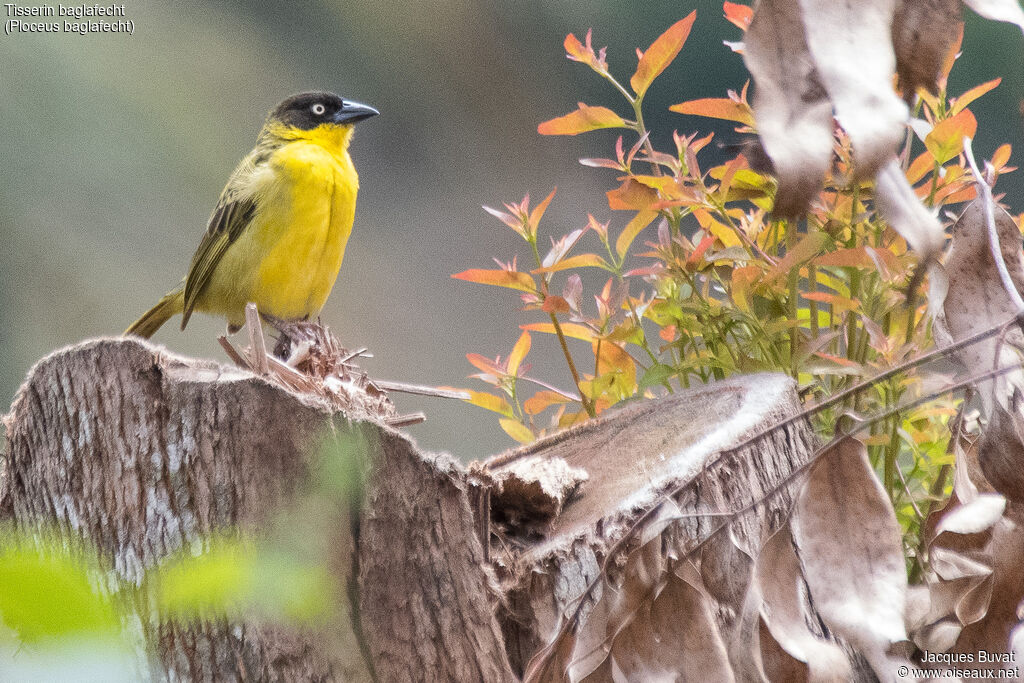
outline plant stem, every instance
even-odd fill
[[[579,393],[581,403],[588,415],[592,418],[596,416],[596,412],[592,402],[583,391],[581,381],[570,352],[562,329],[554,313],[549,313],[550,317],[576,387]]]

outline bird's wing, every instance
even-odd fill
[[[252,183],[247,182],[255,171],[256,161],[251,154],[236,169],[224,190],[209,222],[207,230],[193,257],[185,282],[184,295],[184,307],[181,328],[185,328],[199,296],[206,285],[228,247],[235,242],[248,225],[257,207],[256,195]]]

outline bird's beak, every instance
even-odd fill
[[[345,100],[341,109],[334,115],[333,119],[336,124],[351,124],[380,114],[376,109],[371,106],[352,101]]]

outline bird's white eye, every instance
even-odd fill
[[[316,103],[311,106],[311,110],[313,114],[319,116],[324,114],[326,110],[325,106],[321,103]]]

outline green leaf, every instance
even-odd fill
[[[52,541],[7,536],[0,554],[0,614],[5,625],[16,633],[22,643],[35,643],[48,638],[65,638],[86,636],[118,638],[120,633],[119,621],[110,598],[93,590],[92,581],[97,577],[98,563],[84,552],[74,553],[63,546],[63,542],[55,537]],[[35,543],[43,543],[43,549],[35,548]]]
[[[653,386],[662,384],[677,373],[673,367],[660,363],[656,363],[648,368],[644,373],[638,385],[637,393],[641,393]]]

